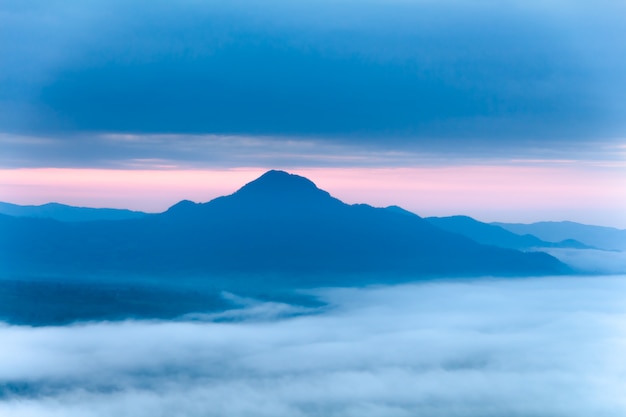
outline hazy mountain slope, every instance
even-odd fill
[[[14,324],[41,325],[60,325],[76,321],[113,320],[148,318],[171,319],[193,311],[207,312],[218,311],[230,308],[232,304],[215,292],[196,287],[191,289],[170,286],[156,285],[152,282],[146,283],[134,282],[83,280],[21,280],[0,279],[0,320]]]
[[[62,221],[73,222],[103,220],[112,220],[135,219],[144,217],[147,213],[122,209],[98,208],[75,207],[57,203],[50,203],[38,206],[30,205],[18,205],[4,202],[0,202],[0,214],[22,217],[47,218]]]
[[[528,233],[536,236],[543,240],[555,242],[567,239],[574,239],[584,243],[601,249],[616,250],[626,250],[626,230],[607,227],[588,225],[566,221],[561,222],[540,222],[529,224],[497,223],[491,223],[514,233],[523,234]]]
[[[472,239],[480,243],[502,247],[522,250],[536,248],[575,248],[582,249],[590,247],[574,240],[563,241],[559,242],[546,242],[533,235],[527,234],[522,235],[511,232],[501,227],[491,224],[484,223],[467,216],[452,216],[448,217],[429,217],[424,219],[432,224],[442,229],[463,235]]]

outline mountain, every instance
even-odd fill
[[[347,205],[319,188],[308,179],[280,171],[269,171],[233,194],[204,203],[182,201],[163,213],[136,219],[74,223],[64,223],[48,219],[35,219],[0,216],[0,265],[12,274],[98,274],[219,277],[234,276],[256,277],[254,282],[301,285],[337,284],[350,285],[370,273],[384,281],[392,277],[554,274],[568,271],[567,267],[552,256],[541,252],[529,253],[483,245],[463,236],[440,229],[418,216],[396,208],[375,208],[365,204]]]
[[[607,227],[588,225],[566,221],[560,222],[540,222],[529,224],[497,223],[491,224],[501,227],[514,233],[518,233],[522,234],[527,233],[534,235],[544,240],[554,242],[569,239],[573,239],[600,249],[626,251],[626,230]]]
[[[558,242],[548,242],[530,234],[517,234],[497,225],[484,223],[467,216],[452,216],[448,217],[429,217],[425,219],[432,224],[442,229],[463,235],[472,239],[479,243],[484,244],[508,248],[523,250],[538,248],[562,248],[585,249],[592,249],[592,247],[571,239]]]
[[[42,205],[18,205],[4,202],[0,202],[0,214],[21,217],[47,218],[61,221],[72,222],[88,221],[107,220],[114,220],[135,219],[144,217],[147,213],[122,209],[97,208],[75,207],[57,203],[50,203]]]

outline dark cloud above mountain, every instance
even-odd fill
[[[626,6],[619,2],[554,2],[370,1],[311,2],[185,1],[175,3],[158,1],[22,2],[8,0],[0,8],[0,54],[8,58],[0,68],[0,130],[13,134],[138,133],[261,135],[300,140],[312,137],[349,143],[393,143],[395,147],[444,139],[468,148],[476,145],[505,146],[511,142],[524,143],[577,141],[623,137],[626,75],[626,47],[616,39],[626,38]]]

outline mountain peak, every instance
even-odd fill
[[[279,198],[282,200],[296,202],[309,202],[314,199],[325,198],[330,198],[330,194],[318,188],[313,182],[306,178],[301,176],[278,170],[270,170],[255,180],[245,185],[232,195],[241,198]]]
[[[265,173],[255,180],[245,185],[242,189],[252,186],[257,187],[261,186],[274,187],[278,187],[301,188],[305,187],[310,189],[312,188],[317,189],[316,185],[313,182],[306,178],[295,174],[291,174],[285,171],[277,170],[270,170]]]

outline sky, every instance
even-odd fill
[[[51,201],[77,205],[161,211],[181,199],[204,201],[230,193],[268,169],[281,169],[304,175],[342,200],[383,206],[396,204],[422,215],[468,214],[485,221],[570,220],[626,228],[626,87],[626,45],[618,40],[626,38],[626,3],[618,1],[462,1],[458,0],[220,1],[31,1],[4,0],[0,6],[0,153],[0,200],[23,204],[40,204]]]
[[[582,276],[512,280],[504,279],[420,283],[411,285],[315,290],[327,306],[310,310],[282,304],[242,299],[242,309],[215,314],[198,314],[179,321],[148,321],[94,322],[55,327],[0,326],[0,414],[15,417],[177,416],[290,417],[405,417],[419,415],[442,417],[522,416],[585,417],[594,415],[621,417],[626,413],[625,387],[626,309],[624,276]]]

